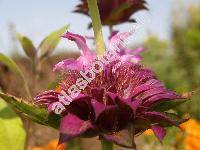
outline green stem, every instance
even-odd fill
[[[113,144],[110,142],[102,140],[101,143],[102,150],[113,150]]]
[[[27,94],[28,98],[32,98],[31,93],[29,89],[29,87],[27,81],[24,81],[24,87]]]
[[[99,55],[103,55],[103,54],[105,50],[103,39],[102,29],[100,17],[99,11],[97,3],[97,0],[87,0],[89,9],[90,17],[91,15],[92,22],[94,33],[96,45],[97,53]]]
[[[68,142],[67,145],[66,149],[69,150],[81,150],[82,148],[82,144],[80,139],[79,138],[75,138],[77,139],[74,139]]]

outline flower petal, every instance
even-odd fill
[[[142,57],[138,55],[134,55],[124,54],[126,55],[122,55],[120,58],[120,59],[122,62],[126,62],[129,61],[127,62],[137,63],[141,61],[142,59]]]
[[[104,104],[97,101],[93,99],[92,98],[91,104],[92,104],[95,115],[95,122],[96,120],[103,111],[105,111],[106,107],[106,105],[104,105]]]
[[[76,42],[76,43],[79,48],[79,49],[83,50],[81,52],[82,56],[84,56],[88,58],[89,59],[95,59],[96,57],[95,53],[91,51],[90,50],[87,45],[86,42],[85,38],[82,36],[77,34],[73,34],[73,33],[68,32],[66,33],[61,37],[63,37]]]
[[[92,128],[93,128],[93,126],[90,121],[84,121],[79,118],[76,116],[72,114],[67,114],[69,115],[64,116],[61,121],[60,126],[60,130],[61,134],[60,135],[59,144],[63,143],[83,134],[84,133],[88,130]]]
[[[133,34],[130,32],[123,32],[121,33],[115,33],[110,40],[109,46],[109,50],[113,50],[117,52],[118,52],[119,56],[121,56],[120,60],[123,62],[128,62],[137,63],[142,60],[142,57],[138,55],[145,50],[143,48],[139,48],[135,50],[127,49],[124,45],[125,40],[130,36]]]
[[[145,51],[145,49],[141,47],[140,48],[134,49],[122,48],[120,52],[121,57],[123,55],[128,55],[126,54],[134,56],[139,56],[139,54]]]
[[[119,52],[120,55],[120,50],[122,50],[126,48],[123,46],[124,42],[128,37],[132,35],[132,33],[130,32],[122,32],[115,34],[110,40],[110,41],[108,49],[111,50]]]
[[[91,101],[90,97],[86,96],[87,95],[80,94],[80,96],[79,96],[71,102],[67,110],[69,112],[75,115],[84,120],[87,120],[91,118],[94,118],[93,107],[92,109]]]
[[[104,134],[103,133],[102,138],[108,141],[110,141],[120,146],[122,146],[128,148],[136,149],[136,146],[134,142],[134,136],[131,136],[130,132],[128,131],[130,130],[124,129],[126,130],[122,130],[113,134]]]
[[[94,61],[96,58],[96,54],[89,49],[86,43],[86,41],[84,37],[80,35],[67,32],[61,37],[63,37],[76,42],[76,43],[80,50],[81,48],[81,55],[77,60],[71,59],[67,59],[63,61],[60,62],[56,65],[55,66],[53,70],[62,70],[60,71],[69,70],[81,70],[85,67],[89,66],[93,60]]]
[[[142,47],[140,47],[134,50],[127,49],[127,53],[133,54],[134,55],[138,55],[146,50]]]
[[[154,88],[162,88],[163,86],[162,82],[159,81],[155,79],[151,79],[149,80],[145,83],[144,84],[140,84],[140,85],[135,87],[133,93],[130,95],[133,97],[135,97],[139,95],[140,94],[141,94],[146,91]]]
[[[34,104],[39,105],[43,105],[47,106],[52,103],[55,102],[59,101],[58,96],[60,93],[53,90],[48,90],[50,91],[45,91],[41,93],[34,98]]]
[[[153,112],[145,112],[143,113],[145,118],[150,119],[148,120],[152,120],[150,121],[154,123],[159,123],[166,122],[178,127],[177,123],[173,120],[168,117],[164,114],[160,112],[157,112],[153,111],[155,112],[151,111]]]
[[[114,101],[115,101],[115,100],[118,96],[116,93],[108,92],[107,91],[106,96]]]
[[[161,143],[166,134],[166,130],[162,127],[157,125],[152,125],[151,128],[153,131],[155,135],[158,139]]]
[[[64,60],[58,63],[54,66],[53,71],[60,70],[60,71],[71,70],[79,70],[83,69],[83,65],[82,61],[80,61],[73,59],[68,59]]]
[[[116,101],[120,109],[121,108],[124,112],[126,109],[127,113],[128,114],[129,114],[127,117],[127,119],[134,117],[135,119],[136,112],[138,108],[142,103],[142,101],[138,100],[134,100],[133,102],[131,98],[127,99],[123,100],[125,99],[117,99],[117,101]],[[131,111],[131,112],[129,111],[130,109]]]
[[[122,110],[117,106],[115,105],[111,106],[113,105],[106,107],[106,109],[101,113],[97,119],[96,123],[100,130],[104,132],[116,132],[122,129],[127,126],[127,125],[130,120],[128,119],[127,118],[128,115],[126,110]]]
[[[147,100],[155,95],[162,94],[164,94],[168,92],[166,89],[162,88],[152,88],[154,89],[150,89],[144,92],[140,98],[140,100],[144,101]]]
[[[178,99],[182,99],[182,97],[178,95],[173,92],[169,91],[171,92],[165,93],[163,93],[155,95],[150,98],[146,101],[144,103],[145,106],[149,106],[157,104],[157,102],[165,101],[169,100]]]

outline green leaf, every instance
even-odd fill
[[[39,108],[38,106],[31,104],[23,100],[10,95],[5,94],[1,92],[0,93],[0,98],[1,98],[11,105],[13,107],[19,111],[24,113],[26,117],[32,120],[33,121],[43,125],[50,126],[54,128],[58,128],[60,117],[60,116],[53,114],[49,114],[47,110],[43,108]]]
[[[5,65],[9,67],[9,69],[17,75],[22,78],[24,78],[24,76],[21,70],[20,69],[13,60],[8,57],[2,53],[0,53],[0,61],[5,64]]]
[[[166,111],[170,109],[172,109],[190,100],[184,99],[181,100],[177,100],[165,101],[161,102],[154,106],[151,110],[160,111],[161,112]]]
[[[29,38],[20,34],[17,35],[19,42],[20,42],[22,46],[24,51],[29,58],[33,61],[34,61],[36,57],[37,51],[32,42]]]
[[[24,129],[23,126],[22,120],[8,107],[4,101],[0,100],[0,142],[1,150],[23,150],[24,148],[25,138],[26,134]]]
[[[12,106],[18,110],[28,115],[29,116],[33,116],[31,117],[37,118],[37,120],[45,121],[44,120],[46,117],[47,119],[47,112],[43,109],[36,107],[36,106],[29,103],[21,99],[19,99],[13,96],[5,94],[1,92],[0,93],[0,97]]]
[[[24,84],[24,87],[29,97],[31,97],[31,96],[28,86],[27,82],[24,76],[24,75],[21,70],[14,61],[2,53],[0,53],[0,62],[4,63],[7,67],[8,66],[11,71],[21,78]]]
[[[189,120],[189,117],[187,116],[183,117],[183,118],[174,113],[171,113],[165,112],[165,115],[172,120],[176,122],[177,125],[179,125]],[[161,122],[161,125],[167,127],[171,127],[172,125],[168,123],[164,122]]]
[[[40,59],[42,59],[46,57],[51,54],[58,44],[61,38],[61,35],[68,29],[69,25],[68,25],[66,26],[65,26],[58,30],[53,32],[44,39],[41,43],[38,49],[40,50]]]

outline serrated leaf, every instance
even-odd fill
[[[37,51],[32,42],[29,38],[20,34],[18,34],[17,37],[26,55],[32,60],[34,60],[36,56],[37,52]]]
[[[24,148],[25,138],[26,134],[24,130],[22,120],[4,103],[0,98],[0,142],[1,150],[23,150]]]
[[[161,102],[154,106],[151,110],[160,111],[161,112],[166,111],[170,109],[172,109],[188,101],[189,100],[183,99],[181,100],[175,100],[165,101]]]
[[[36,107],[36,106],[29,103],[21,99],[19,99],[13,96],[5,94],[1,92],[0,93],[0,97],[12,106],[18,110],[28,115],[29,116],[31,116],[37,118],[38,120],[42,120],[44,121],[45,117],[46,119],[48,114],[47,114],[46,110],[45,110],[41,108]]]
[[[43,108],[39,108],[38,106],[31,104],[21,99],[15,97],[11,95],[5,94],[1,92],[0,93],[0,98],[1,98],[11,105],[13,107],[19,111],[25,114],[25,116],[33,121],[43,125],[50,126],[54,128],[58,128],[60,117],[60,116],[53,114],[49,114],[47,110]]]
[[[66,31],[69,26],[68,24],[67,26],[65,26],[58,30],[53,32],[44,39],[41,43],[38,49],[40,50],[40,59],[42,59],[46,57],[51,54],[58,44],[61,38],[61,35]]]

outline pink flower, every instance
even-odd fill
[[[124,47],[122,42],[132,34],[127,32],[123,33],[119,33],[112,37],[109,44],[107,52],[101,59],[97,57],[95,53],[90,50],[86,44],[86,40],[81,36],[67,32],[63,37],[76,42],[76,43],[81,50],[81,55],[77,60],[73,59],[68,59],[58,63],[53,69],[63,71],[63,76],[59,84],[61,90],[52,90],[44,92],[35,97],[35,104],[48,108],[50,113],[53,113],[54,104],[60,101],[59,97],[63,95],[62,91],[68,91],[71,101],[65,105],[63,105],[60,124],[60,138],[59,143],[63,143],[76,137],[89,137],[98,136],[102,139],[110,141],[124,147],[134,148],[135,144],[133,139],[135,135],[139,134],[150,128],[152,129],[154,133],[160,141],[163,139],[166,133],[165,127],[171,125],[178,126],[178,123],[171,119],[163,112],[157,111],[156,106],[162,102],[171,101],[177,99],[182,99],[182,97],[174,92],[166,89],[153,72],[138,63],[141,59],[139,55],[144,49],[131,50]],[[100,69],[100,65],[95,67],[91,64],[102,61],[103,66],[99,72],[97,73],[91,70],[92,66],[96,70]],[[108,60],[109,56],[114,56],[112,61]]]

